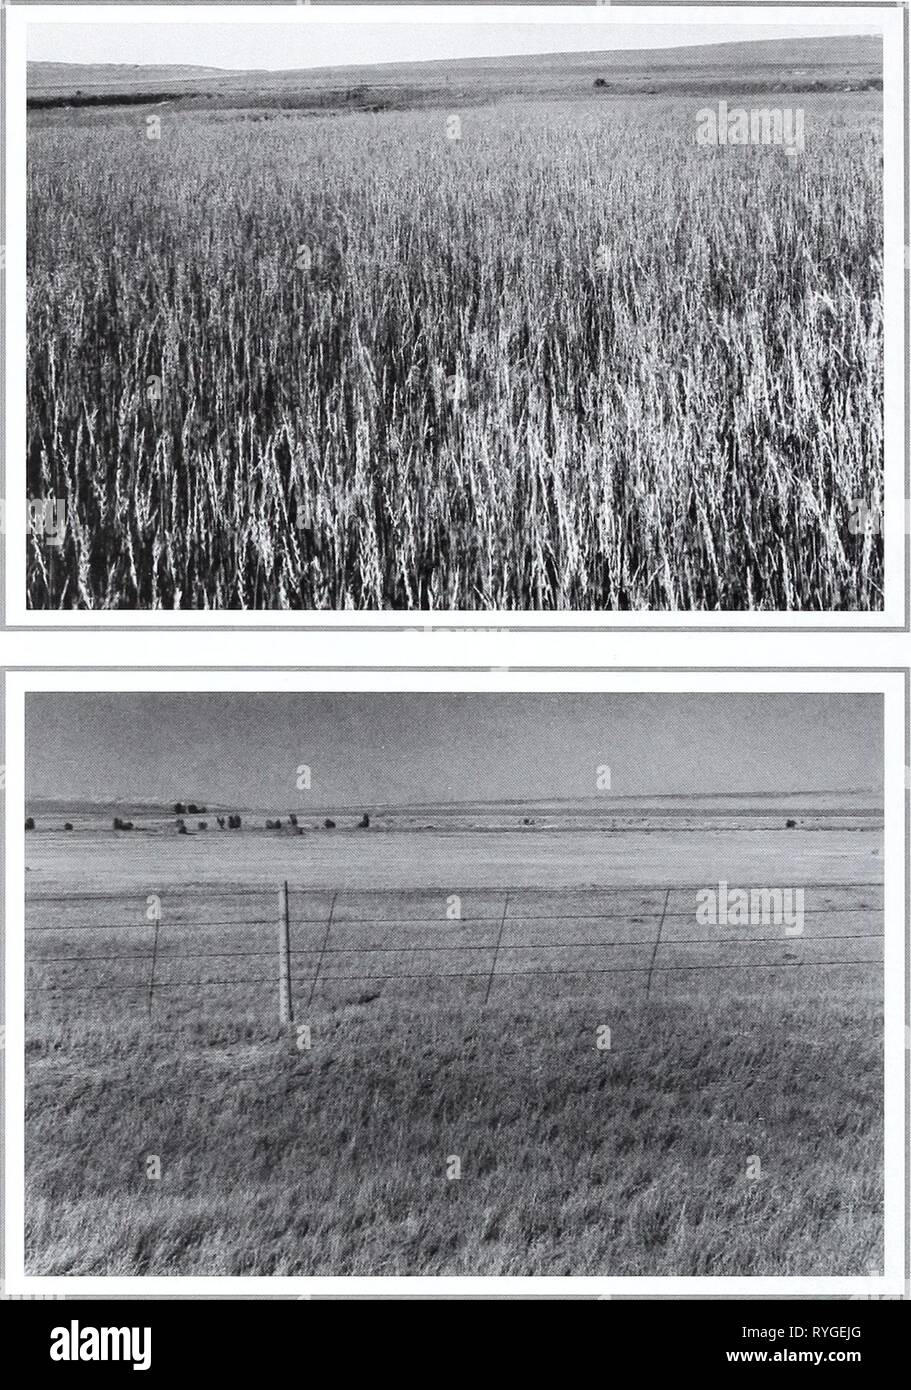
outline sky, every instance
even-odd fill
[[[150,64],[192,64],[224,68],[274,70],[438,59],[664,47],[745,40],[882,32],[877,19],[813,26],[738,24],[693,25],[616,23],[606,14],[605,22],[557,23],[492,23],[414,22],[403,9],[400,21],[344,23],[312,20],[312,11],[303,6],[297,22],[196,24],[88,23],[83,20],[62,24],[31,23],[28,27],[28,60],[33,61]]]
[[[882,696],[871,694],[637,694],[105,693],[35,692],[26,698],[26,799],[164,802],[187,799],[251,808],[585,798],[597,795],[597,768],[608,765],[613,795],[880,789],[883,770]],[[311,791],[305,796],[296,789],[298,766],[311,768]]]

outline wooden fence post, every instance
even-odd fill
[[[493,957],[489,976],[488,978],[484,1002],[485,1006],[489,1001],[494,977],[495,973],[509,905],[509,895],[507,895],[505,900]]]
[[[153,1014],[154,993],[159,932],[160,913],[156,908],[156,914],[154,918],[154,930],[148,989],[147,1006],[148,1017],[151,1022]]]
[[[646,987],[646,998],[650,998],[650,991],[658,953],[662,943],[662,935],[668,908],[671,891],[669,887],[665,894],[662,910],[655,940],[653,946],[648,972]]]
[[[281,1025],[293,1024],[293,1007],[291,991],[290,946],[288,884],[286,880],[279,892],[279,1018]]]
[[[327,946],[333,922],[334,912],[338,893],[336,892],[332,898],[325,932],[315,970],[311,980],[311,986],[308,999],[308,1010],[312,1005],[316,986],[320,975]]]

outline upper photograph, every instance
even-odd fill
[[[904,56],[901,7],[251,7],[75,5],[6,8],[5,623],[20,625],[542,625],[550,627],[907,627]]]

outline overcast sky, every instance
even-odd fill
[[[33,693],[26,697],[27,799],[171,801],[192,795],[213,803],[268,807],[592,797],[596,794],[596,768],[609,764],[614,795],[874,789],[883,785],[882,696],[846,694],[677,695],[669,694],[416,694]],[[295,786],[299,764],[312,768],[312,794],[304,798]]]
[[[140,23],[87,23],[83,20],[58,24],[31,23],[28,28],[28,58],[32,61],[149,64],[189,64],[238,69],[286,69],[436,59],[665,47],[746,40],[882,32],[875,17],[864,23],[855,17],[841,25],[802,26],[742,24],[690,25],[617,23],[607,11],[602,22],[566,23],[416,23],[404,9],[400,21],[343,23],[315,20],[305,7],[295,22],[175,23],[168,25]]]

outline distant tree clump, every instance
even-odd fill
[[[228,829],[241,829],[241,818],[239,814],[230,814],[228,817]]]
[[[113,829],[116,831],[131,831],[135,828],[133,822],[118,817],[113,818]]]
[[[292,827],[298,827],[298,817],[293,813],[289,815],[289,822]]]
[[[35,822],[33,817],[30,816],[25,819],[25,831],[33,831],[35,828]]]
[[[370,823],[370,819],[369,814],[365,812],[361,820],[358,825],[358,828],[369,828]]]
[[[178,818],[177,822],[176,822],[178,833],[183,834],[188,834],[186,823],[182,818]]]
[[[68,832],[73,830],[73,824],[67,821],[64,825],[64,831]]]
[[[218,822],[219,829],[223,831],[225,828],[225,818],[221,816],[216,816],[217,824]]]
[[[180,816],[185,814],[187,809],[184,803],[180,802],[174,803],[174,812],[175,816]]]
[[[796,828],[796,820],[792,819],[786,819],[786,828],[791,829]]]
[[[324,822],[325,829],[332,829],[336,828],[335,822],[331,819],[327,818]]]

